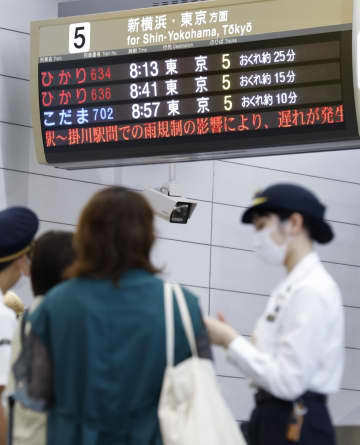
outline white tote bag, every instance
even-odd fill
[[[212,362],[207,359],[202,359],[198,357],[194,332],[186,301],[180,286],[175,284],[165,283],[164,288],[164,297],[166,328],[166,343],[167,367],[164,376],[158,411],[160,426],[164,445],[245,445],[245,441],[238,427],[219,390]],[[174,316],[173,291],[174,291],[180,312],[183,325],[193,356],[174,367]]]

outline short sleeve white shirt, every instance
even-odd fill
[[[337,285],[322,265],[317,254],[313,252],[304,258],[272,293],[265,311],[257,323],[254,334],[254,345],[240,336],[229,345],[228,359],[240,368],[243,373],[252,380],[254,385],[267,391],[276,397],[285,400],[294,400],[307,391],[311,391],[323,394],[330,394],[339,390],[344,366],[344,319],[341,295]]]
[[[3,301],[3,295],[0,290],[0,386],[6,386],[8,381],[10,371],[11,355],[11,345],[14,333],[16,326],[16,317],[15,312],[6,306]]]

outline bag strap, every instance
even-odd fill
[[[178,284],[173,284],[166,282],[164,285],[164,305],[165,313],[166,335],[166,344],[167,366],[170,367],[174,366],[175,337],[174,330],[174,315],[173,294],[173,290],[175,291],[175,295],[179,309],[180,314],[185,333],[187,339],[193,356],[198,356],[194,331],[190,315],[182,289]]]

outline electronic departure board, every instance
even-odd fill
[[[161,40],[147,51],[140,51],[135,48],[125,51],[89,51],[79,55],[76,48],[86,44],[87,32],[85,24],[74,28],[74,50],[69,57],[58,55],[39,57],[37,67],[37,98],[42,141],[46,162],[59,165],[88,166],[114,165],[175,160],[200,159],[247,155],[253,153],[266,154],[268,148],[286,146],[289,153],[289,147],[317,143],[328,143],[358,137],[354,99],[351,50],[352,46],[352,31],[344,31],[241,42],[237,39],[228,39],[206,45],[167,45]],[[155,17],[149,15],[147,20],[128,19],[128,42],[131,42],[132,27],[155,26]],[[229,20],[225,10],[217,13],[217,22]],[[206,14],[210,22],[210,12],[201,10],[204,24]],[[190,38],[194,28],[188,28]]]

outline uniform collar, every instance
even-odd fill
[[[303,258],[288,275],[285,279],[281,285],[281,288],[286,290],[294,284],[299,281],[303,279],[312,269],[316,264],[321,263],[318,254],[314,251],[312,251]]]

